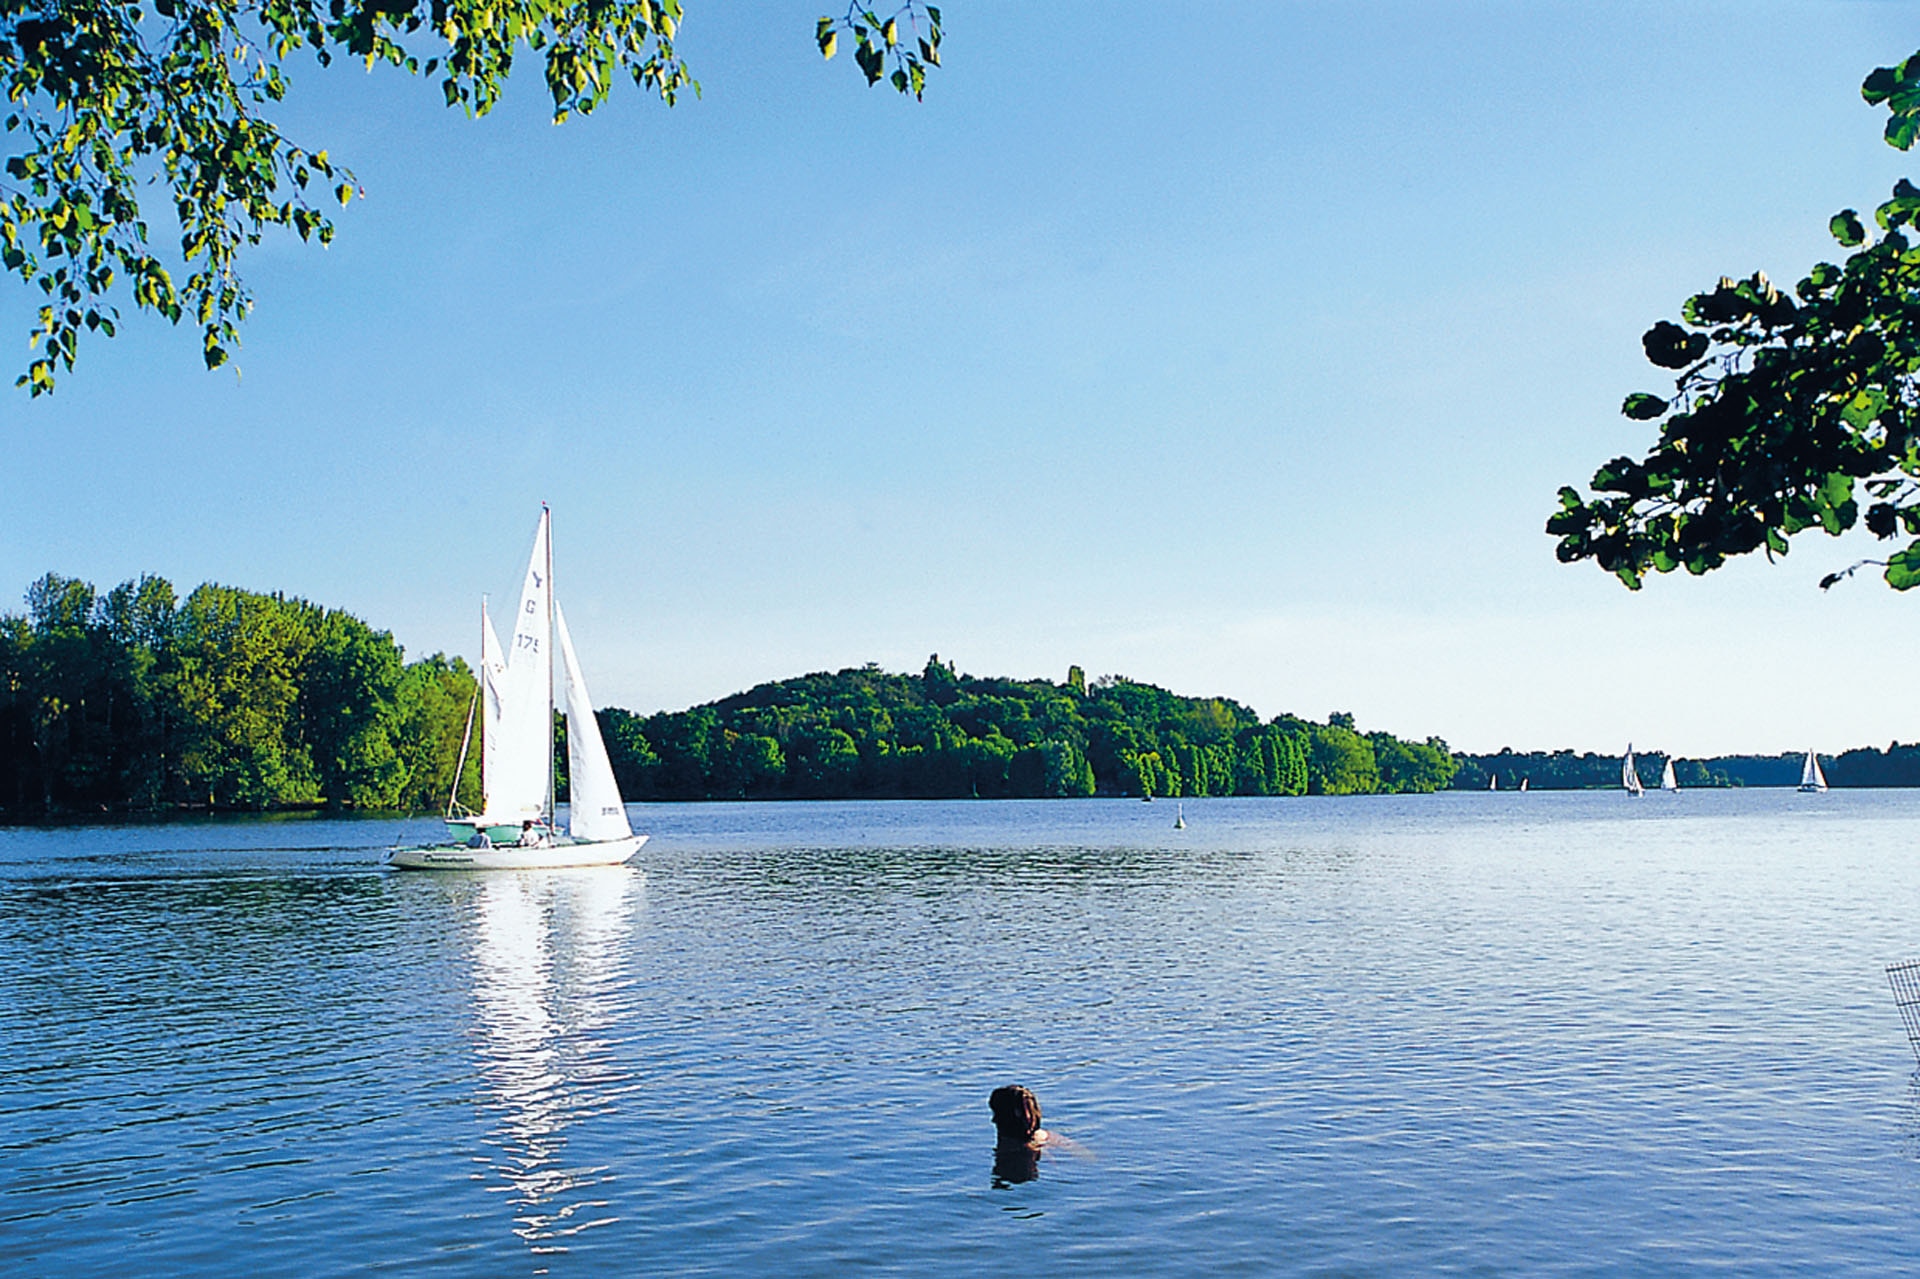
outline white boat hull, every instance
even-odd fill
[[[623,864],[632,858],[649,837],[643,834],[614,840],[583,842],[564,840],[541,846],[501,845],[477,848],[459,843],[394,849],[385,856],[384,865],[403,870],[523,870]]]

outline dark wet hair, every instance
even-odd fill
[[[1008,1085],[996,1089],[990,1094],[989,1105],[997,1132],[999,1145],[1026,1145],[1041,1125],[1042,1111],[1036,1096],[1024,1086]]]

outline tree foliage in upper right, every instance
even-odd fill
[[[1741,280],[1726,278],[1686,301],[1678,321],[1660,320],[1642,338],[1648,361],[1675,374],[1671,394],[1632,393],[1621,409],[1631,420],[1660,421],[1660,437],[1644,458],[1615,457],[1593,475],[1591,497],[1569,486],[1560,490],[1560,510],[1546,523],[1564,563],[1589,558],[1636,590],[1648,571],[1704,573],[1743,553],[1785,555],[1792,535],[1815,528],[1835,537],[1861,522],[1880,539],[1908,539],[1883,562],[1887,583],[1902,591],[1920,584],[1920,230],[1920,188],[1902,179],[1867,227],[1852,208],[1834,215],[1829,230],[1848,255],[1840,263],[1820,262],[1788,290],[1758,272]],[[1888,141],[1905,150],[1920,136],[1920,56],[1919,52],[1898,66],[1875,70],[1862,87],[1867,101],[1889,106]]]

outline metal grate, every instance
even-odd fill
[[[1916,1058],[1920,1060],[1920,960],[1908,960],[1886,966],[1886,971],[1896,1006],[1902,1019],[1909,1042],[1916,1054]]]

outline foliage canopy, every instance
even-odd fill
[[[54,390],[57,370],[72,370],[83,330],[114,335],[122,296],[177,323],[188,315],[200,326],[208,369],[227,362],[252,299],[236,268],[243,249],[277,226],[324,244],[335,234],[326,204],[346,205],[358,191],[352,173],[327,152],[288,139],[264,113],[288,94],[287,59],[305,49],[324,67],[340,56],[438,79],[447,104],[479,117],[492,110],[521,51],[541,55],[556,122],[595,110],[623,77],[671,105],[683,91],[699,89],[673,44],[683,16],[683,0],[0,0],[0,81],[6,89],[5,129],[11,144],[0,179],[0,264],[43,297],[30,338],[37,352],[17,382],[36,396]],[[853,3],[839,18],[821,17],[815,35],[822,55],[832,59],[843,34],[852,39],[855,61],[871,86],[885,78],[900,92],[921,96],[928,68],[939,64],[941,12],[922,0],[909,0],[887,15]],[[152,247],[140,192],[152,180],[165,187],[179,239],[180,280]]]
[[[180,601],[167,580],[150,574],[101,594],[85,582],[48,573],[29,589],[26,614],[0,616],[0,809],[10,813],[152,809],[182,805],[253,809],[321,803],[364,808],[431,808],[446,803],[476,682],[462,661],[437,655],[408,664],[391,637],[347,613],[298,600],[207,584]],[[478,768],[471,760],[461,779],[463,798],[478,802]]]
[[[624,794],[641,799],[906,797],[910,798],[1342,794],[1443,789],[1457,765],[1443,741],[1406,742],[1384,733],[1362,734],[1342,715],[1321,726],[1289,715],[1264,722],[1248,708],[1228,699],[1186,697],[1117,676],[1088,683],[1076,666],[1062,683],[967,676],[935,656],[918,676],[885,672],[871,665],[766,684],[705,706],[642,718],[620,710],[601,712],[602,727]]]
[[[1887,583],[1902,591],[1920,584],[1920,239],[1920,189],[1903,179],[1875,212],[1873,232],[1851,208],[1834,215],[1828,227],[1841,248],[1853,250],[1842,263],[1818,263],[1788,292],[1759,272],[1739,281],[1727,277],[1685,302],[1679,321],[1661,320],[1643,336],[1649,362],[1675,373],[1674,394],[1634,393],[1621,409],[1629,419],[1660,422],[1658,441],[1643,459],[1615,458],[1594,473],[1591,497],[1570,486],[1560,489],[1560,509],[1546,523],[1563,563],[1589,558],[1636,590],[1648,571],[1706,573],[1733,556],[1758,550],[1784,556],[1793,535],[1814,528],[1836,537],[1861,522],[1880,539],[1910,538],[1882,563]],[[1920,134],[1920,56],[1919,52],[1902,64],[1873,71],[1862,87],[1867,102],[1888,106],[1887,141],[1906,150]]]

